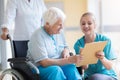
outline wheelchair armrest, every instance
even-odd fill
[[[19,58],[12,58],[8,59],[8,62],[13,62],[11,63],[20,62],[25,62],[29,61],[29,59],[25,57],[21,57]]]
[[[9,61],[12,68],[13,64],[11,63],[16,63],[14,64],[19,63],[24,63],[30,67],[31,69],[35,70],[38,75],[40,73],[38,69],[29,59],[30,58],[24,57],[20,57],[18,58],[12,58],[8,59],[8,63]]]
[[[35,74],[40,74],[39,69],[38,70],[37,66],[35,66],[30,60],[29,62],[28,60],[27,65],[29,65],[31,69],[32,69],[37,73]]]

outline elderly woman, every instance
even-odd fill
[[[69,54],[69,50],[64,37],[63,30],[63,23],[65,18],[65,14],[59,9],[54,7],[51,7],[45,12],[43,16],[44,22],[44,26],[33,33],[33,34],[28,44],[28,54],[27,56],[31,58],[37,65],[39,70],[40,70],[40,79],[43,80],[81,80],[81,78],[77,70],[75,65],[72,63],[80,62],[82,60],[82,56],[81,55],[77,55],[71,56]]]
[[[94,15],[92,13],[86,12],[88,13],[84,13],[81,18],[80,21],[80,23],[81,29],[84,34],[85,35],[78,40],[76,42],[74,46],[74,47],[76,54],[80,54],[78,53],[81,52],[85,45],[87,43],[102,41],[108,41],[108,42],[103,51],[100,51],[96,53],[96,57],[99,59],[97,63],[95,64],[90,64],[85,66],[81,66],[83,67],[84,70],[85,68],[85,78],[89,78],[86,80],[117,80],[116,74],[112,68],[112,64],[111,60],[115,59],[116,57],[114,51],[113,53],[113,49],[111,45],[111,40],[105,36],[101,34],[96,33],[95,31],[96,27],[96,23]]]

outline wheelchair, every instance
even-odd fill
[[[27,51],[27,44],[25,45],[26,44],[22,44],[22,47],[18,45],[13,41],[12,40],[10,36],[8,34],[8,38],[10,41],[11,48],[12,50],[12,54],[13,58],[9,58],[8,61],[10,65],[11,68],[7,69],[3,71],[2,72],[0,76],[0,80],[40,80],[39,73],[40,75],[40,73],[37,67],[26,57]],[[20,55],[21,51],[23,53],[21,54],[25,54],[24,55]],[[17,52],[19,51],[19,55]],[[17,56],[17,57],[14,56],[18,55]],[[16,51],[17,49],[18,51]]]

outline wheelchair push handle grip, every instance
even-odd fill
[[[11,37],[10,34],[7,34],[7,39],[9,39],[11,47],[12,55],[13,58],[15,58],[15,54],[13,42]]]
[[[11,38],[10,37],[9,33],[8,35],[7,33],[7,39]]]
[[[8,39],[12,40],[10,34],[7,34],[7,39]]]

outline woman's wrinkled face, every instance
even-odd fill
[[[62,28],[63,28],[63,24],[62,19],[59,18],[56,23],[51,26],[50,30],[52,34],[59,34]]]
[[[94,34],[96,25],[95,22],[94,18],[92,18],[94,17],[90,15],[86,15],[82,17],[80,21],[80,24],[82,32],[86,35]]]

